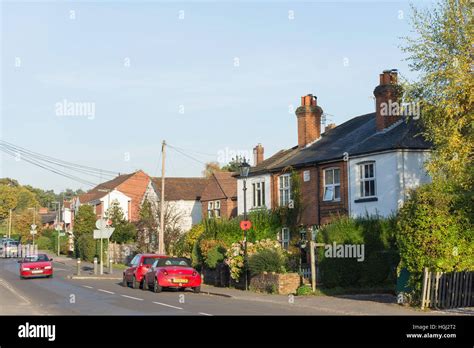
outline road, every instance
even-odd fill
[[[304,315],[327,314],[323,312],[317,313],[312,309],[280,304],[250,301],[205,294],[195,294],[191,292],[165,291],[158,294],[148,291],[122,287],[118,280],[84,280],[68,279],[67,276],[73,272],[67,265],[54,262],[55,276],[51,279],[42,278],[21,280],[18,275],[18,264],[16,259],[0,259],[0,314],[61,315],[206,315]]]

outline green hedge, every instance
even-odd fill
[[[84,234],[79,237],[76,244],[76,252],[77,256],[86,261],[88,261],[92,262],[94,258],[98,255],[97,250],[96,241],[91,237],[93,236],[86,235]]]
[[[336,287],[373,286],[390,283],[395,285],[396,279],[396,270],[399,260],[399,255],[395,244],[396,222],[394,218],[385,219],[375,216],[368,216],[356,219],[345,217],[340,218],[320,229],[317,236],[318,242],[328,244],[335,242],[339,244],[364,244],[364,260],[360,262],[355,258],[333,258],[325,256],[325,248],[319,248],[318,257],[321,280],[325,287],[329,288]]]

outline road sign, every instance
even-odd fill
[[[106,239],[110,238],[110,237],[113,232],[115,228],[103,228],[105,229],[94,230],[93,234],[93,238],[96,239]]]
[[[30,234],[34,235],[38,233],[37,232],[36,230],[32,230],[31,229]]]
[[[56,224],[55,229],[56,231],[60,231],[62,229],[60,224]]]
[[[252,225],[250,221],[248,220],[244,220],[240,222],[240,226],[242,230],[248,230],[250,229]]]
[[[95,224],[96,228],[100,230],[105,229],[108,225],[108,221],[104,219],[98,219]]]
[[[37,225],[33,224],[31,226],[31,230],[36,230]]]

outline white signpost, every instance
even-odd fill
[[[33,224],[29,227],[31,227],[30,234],[32,235],[33,239],[33,248],[34,246],[34,238],[37,233],[36,229],[37,225]]]
[[[103,239],[109,239],[115,228],[111,227],[109,227],[107,220],[103,219],[97,219],[96,224],[97,230],[93,230],[93,238],[96,239],[100,239],[100,273],[102,276],[103,272]]]

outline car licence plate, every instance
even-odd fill
[[[43,273],[43,270],[33,270],[32,273],[34,274]]]
[[[187,283],[188,281],[188,279],[174,278],[173,281],[175,283]]]

